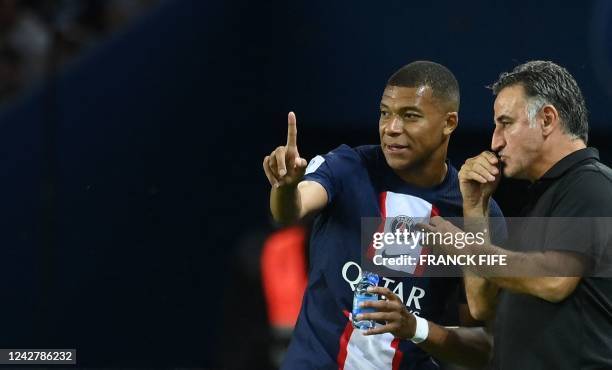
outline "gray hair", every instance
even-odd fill
[[[531,61],[515,67],[511,72],[505,72],[500,75],[498,80],[491,87],[495,96],[506,87],[517,85],[523,86],[528,102],[528,116],[532,125],[535,116],[544,105],[549,104],[555,107],[559,113],[561,123],[564,132],[572,137],[582,139],[586,145],[588,138],[588,121],[586,105],[580,89],[576,81],[566,69],[550,61]]]

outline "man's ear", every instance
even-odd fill
[[[542,129],[542,135],[546,136],[550,135],[553,131],[560,128],[559,114],[555,107],[551,105],[546,105],[540,110],[540,114]]]
[[[458,113],[456,112],[448,112],[446,116],[445,125],[443,130],[444,134],[448,136],[449,135],[457,128],[458,124]]]

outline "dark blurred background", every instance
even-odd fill
[[[510,0],[461,2],[283,1],[110,0],[0,1],[0,207],[0,283],[1,289],[0,348],[77,348],[80,367],[154,367],[273,368],[268,349],[271,338],[258,270],[261,245],[272,228],[268,210],[268,183],[260,166],[264,156],[286,140],[286,112],[297,112],[300,154],[307,159],[344,143],[354,145],[377,143],[378,102],[388,76],[407,62],[426,58],[446,65],[456,74],[462,89],[460,127],[451,140],[450,159],[456,166],[489,146],[492,129],[492,94],[486,88],[501,72],[527,60],[548,59],[565,66],[578,80],[590,109],[591,144],[599,148],[604,162],[611,164],[609,112],[612,101],[612,3],[605,1],[560,2],[551,0],[518,3]],[[525,184],[504,180],[496,198],[508,216],[520,210]]]

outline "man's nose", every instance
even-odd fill
[[[499,128],[496,124],[496,127],[493,133],[491,144],[491,150],[495,152],[498,152],[505,147],[505,140],[503,136],[503,132],[501,128]]]
[[[399,134],[402,132],[403,128],[403,124],[400,119],[397,115],[393,115],[387,127],[387,130],[389,134]]]

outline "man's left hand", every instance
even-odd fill
[[[387,300],[369,301],[362,302],[362,307],[373,308],[378,312],[360,314],[355,318],[358,320],[372,320],[386,322],[385,325],[375,327],[364,332],[364,335],[372,335],[386,333],[390,333],[399,338],[406,339],[410,339],[415,335],[416,325],[416,320],[413,314],[408,312],[399,297],[392,292],[388,288],[382,287],[371,287],[367,291],[384,296]]]

